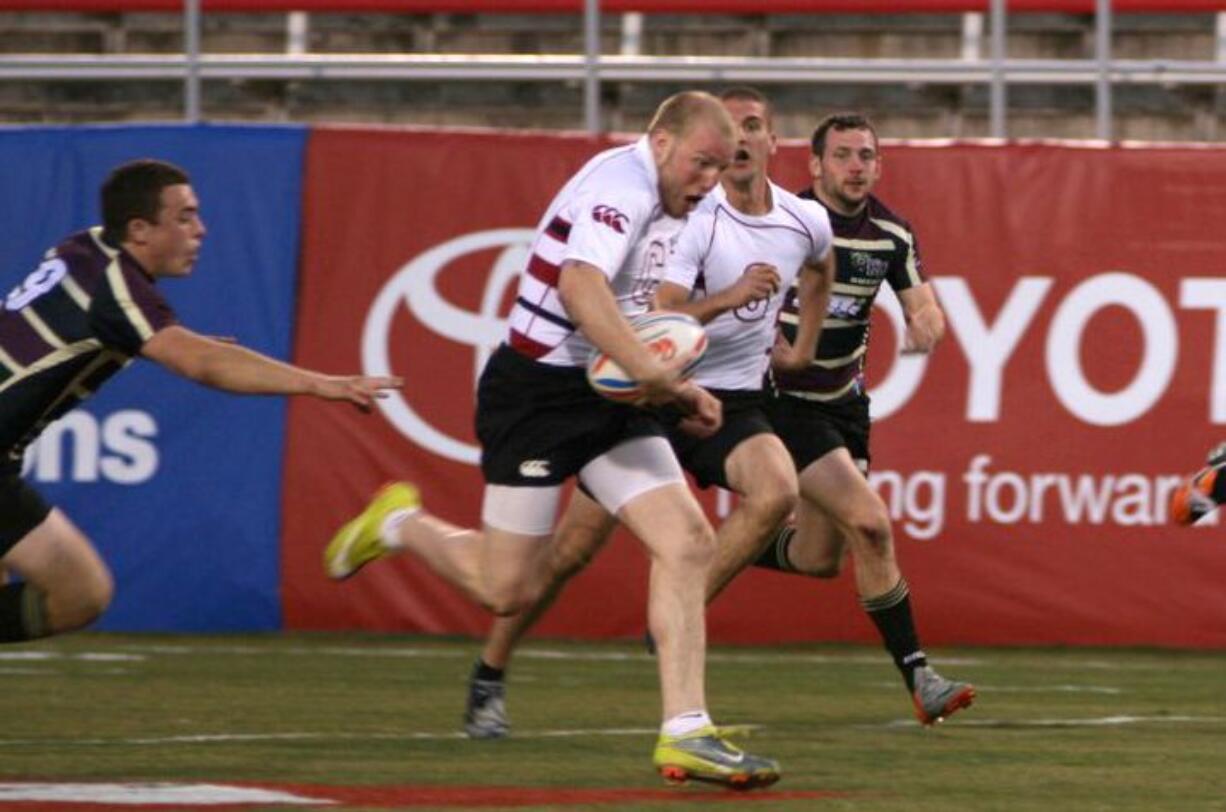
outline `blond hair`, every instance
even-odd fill
[[[703,91],[683,91],[669,97],[659,105],[648,127],[648,133],[664,130],[678,137],[686,135],[694,125],[700,122],[715,125],[724,137],[734,141],[736,137],[736,127],[722,102],[714,96]]]

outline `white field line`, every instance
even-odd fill
[[[399,741],[462,740],[467,737],[462,731],[448,732],[416,732],[355,734],[328,732],[246,733],[225,733],[182,735],[155,737],[56,739],[0,739],[0,748],[42,746],[162,746],[166,745],[282,741]],[[538,739],[607,736],[655,736],[659,729],[653,728],[623,728],[517,731],[513,734],[515,739]],[[738,725],[739,729],[758,729],[753,725]]]
[[[209,644],[120,644],[114,650],[139,654],[194,655],[206,654],[260,656],[278,655],[395,658],[472,659],[480,644],[474,640],[471,645],[453,648],[378,646],[329,646]],[[738,651],[712,650],[706,655],[709,662],[736,663],[787,663],[842,664],[876,666],[892,662],[886,653],[846,654],[819,654],[803,652],[756,652],[749,648]],[[1041,653],[1027,652],[1025,658],[1011,663],[1023,667],[1042,665],[1044,669],[1153,671],[1170,669],[1170,663],[1161,661],[1145,662],[1111,660],[1095,656],[1084,659],[1072,659],[1058,654],[1046,659]],[[642,651],[572,651],[526,646],[515,653],[521,659],[572,661],[654,661],[654,656]],[[1001,664],[983,656],[939,656],[933,659],[936,667],[992,666]],[[1204,668],[1218,668],[1220,663],[1204,662]],[[1199,652],[1207,659],[1214,657],[1214,652]],[[1226,660],[1220,653],[1218,659]]]
[[[57,659],[135,661],[146,659],[150,655],[309,656],[404,659],[472,659],[478,645],[475,641],[471,647],[450,648],[375,646],[326,646],[215,644],[123,644],[108,652],[84,652],[30,651],[0,652],[0,660],[53,660]],[[708,651],[707,662],[751,664],[835,664],[877,667],[891,662],[885,653],[848,654],[825,654],[779,652],[727,651]],[[654,660],[654,656],[640,651],[570,651],[545,648],[527,647],[516,651],[517,658],[532,660],[618,662],[645,662]],[[1068,659],[1058,656],[1041,662],[1045,669],[1076,670],[1154,671],[1170,669],[1170,663],[1158,662],[1116,661],[1096,657],[1088,659]],[[934,663],[940,668],[969,667],[997,665],[989,656],[938,657]],[[1022,661],[1014,664],[1025,668],[1033,663]],[[1217,667],[1216,663],[1205,662],[1205,667]]]
[[[983,694],[994,694],[1015,693],[1020,694],[1033,693],[1037,694],[1050,693],[1080,693],[1110,695],[1120,695],[1125,693],[1124,689],[1106,686],[1073,684],[1064,684],[1021,686],[988,685],[975,681],[976,690]],[[894,689],[901,684],[896,681],[883,681],[874,683],[875,687],[890,689]]]
[[[252,656],[286,655],[291,656],[321,656],[422,659],[472,659],[477,646],[475,642],[471,648],[378,647],[336,646],[308,647],[299,646],[193,645],[134,644],[118,646],[119,650],[148,654],[173,655],[197,655],[206,654]],[[712,651],[707,654],[708,662],[737,663],[785,663],[848,664],[878,666],[891,663],[886,654],[832,655],[800,653],[765,653]],[[645,652],[611,651],[583,651],[579,652],[530,647],[517,650],[516,657],[523,659],[567,661],[652,662],[655,658]],[[985,664],[980,658],[951,657],[940,659],[941,665],[960,666]]]
[[[1192,724],[1215,725],[1226,724],[1226,717],[1175,715],[1165,716],[1161,715],[1147,716],[1117,715],[1101,717],[1053,719],[993,719],[969,718],[959,715],[957,721],[947,723],[955,727],[1012,728],[1067,728],[1090,727],[1112,727],[1149,724]],[[860,729],[903,728],[920,726],[917,721],[901,719],[879,725],[856,725]]]
[[[70,652],[48,651],[5,651],[0,653],[0,661],[45,662],[51,661],[74,660],[90,662],[142,662],[148,659],[146,655],[115,652]]]
[[[333,805],[333,800],[310,798],[282,791],[208,784],[134,783],[7,783],[0,783],[0,804],[8,803],[101,804],[111,806],[144,806],[149,805],[202,806],[233,805],[238,804]]]

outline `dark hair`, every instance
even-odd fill
[[[759,103],[763,106],[768,124],[773,120],[773,106],[767,97],[755,88],[743,85],[726,88],[718,97],[722,101],[741,100]]]
[[[190,183],[190,178],[184,170],[167,162],[151,159],[139,159],[124,164],[112,170],[102,185],[100,194],[103,223],[103,239],[111,245],[118,246],[126,239],[127,225],[132,219],[141,219],[151,222],[157,221],[161,203],[161,191],[168,186]]]
[[[812,154],[820,158],[824,152],[828,132],[832,129],[836,131],[857,130],[868,130],[873,136],[874,145],[876,146],[878,138],[875,128],[869,119],[864,114],[847,112],[829,115],[820,122],[813,134],[811,140],[811,148]]]

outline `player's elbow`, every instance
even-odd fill
[[[557,295],[566,313],[571,317],[572,321],[576,321],[586,299],[585,293],[591,283],[591,271],[596,270],[574,261],[565,261],[560,269],[557,284]],[[597,269],[596,274],[601,275]]]

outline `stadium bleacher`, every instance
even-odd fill
[[[982,72],[989,46],[987,0],[911,0],[905,3],[774,0],[752,3],[741,0],[603,0],[601,54],[677,57],[882,60],[966,60]],[[583,53],[582,1],[461,3],[454,0],[203,0],[200,52],[205,55],[394,55],[398,54],[575,55]],[[6,70],[11,57],[177,55],[185,49],[183,4],[174,0],[6,0],[0,4],[0,122],[65,122],[181,119],[185,90],[182,80],[91,78],[87,69],[72,78],[39,78]],[[201,114],[215,120],[376,122],[578,129],[584,127],[582,80],[356,79],[263,77],[208,78],[203,82]],[[778,129],[785,136],[805,136],[817,116],[835,108],[862,107],[898,137],[976,137],[990,135],[988,84],[968,76],[967,82],[838,78],[812,83],[763,79],[779,107]],[[1175,59],[1213,63],[1222,47],[1221,0],[1114,0],[1111,49],[1113,58],[1154,61],[1157,73]],[[1113,137],[1140,140],[1216,140],[1222,127],[1223,105],[1218,84],[1174,79],[1170,82],[1117,80],[1113,89]],[[1091,61],[1095,56],[1093,0],[1014,0],[1008,3],[1007,56],[1012,59]],[[1095,136],[1094,86],[1083,82],[1013,83],[1008,84],[1008,135],[1015,137],[1090,138]],[[601,88],[603,126],[613,130],[637,130],[660,98],[686,82],[605,80]]]

